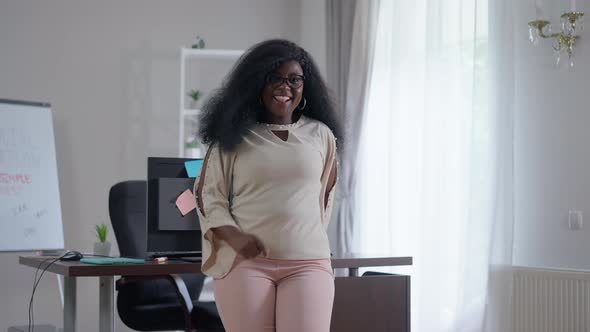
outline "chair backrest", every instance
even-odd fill
[[[121,257],[134,257],[145,258],[147,246],[147,202],[147,181],[135,180],[119,182],[111,187],[109,195],[109,214],[119,249]],[[176,293],[167,280],[152,280],[134,284],[128,288],[132,290],[133,301],[139,303],[165,301],[178,301]],[[197,299],[202,289],[205,275],[194,274],[181,274],[192,297]]]
[[[146,200],[147,192],[147,181],[125,181],[117,183],[111,187],[109,195],[109,213],[112,225],[120,252],[121,257],[136,257],[145,258],[147,242],[146,238],[147,228],[146,214],[147,208]]]

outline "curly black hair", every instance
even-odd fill
[[[331,94],[322,78],[318,69],[311,56],[302,48],[296,44],[287,40],[274,39],[261,42],[253,46],[241,56],[224,81],[221,87],[212,94],[203,107],[200,119],[199,134],[204,144],[219,143],[223,149],[231,150],[242,141],[244,136],[265,111],[260,99],[267,75],[280,67],[283,63],[294,60],[301,65],[305,79],[304,83],[303,96],[306,100],[305,116],[321,121],[331,129],[340,146],[342,142],[342,130],[335,111],[335,106]],[[298,119],[303,112],[297,108],[293,118]]]

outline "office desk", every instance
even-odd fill
[[[345,332],[350,331],[392,331],[409,332],[409,276],[358,277],[358,267],[412,265],[412,257],[380,257],[350,254],[331,259],[334,269],[349,269],[349,277],[336,277],[336,291],[331,331]],[[99,332],[114,332],[114,276],[152,276],[200,272],[200,263],[194,263],[171,261],[164,263],[147,262],[143,264],[131,265],[90,265],[77,262],[57,261],[46,270],[64,276],[64,332],[73,332],[76,328],[76,277],[99,277]],[[44,260],[52,257],[26,256],[19,256],[19,264],[44,269],[50,261],[43,263]],[[389,328],[392,317],[402,328]],[[367,328],[367,324],[371,324],[388,329],[378,330]],[[396,295],[402,297],[401,301],[396,299]],[[358,330],[359,323],[364,327]],[[388,320],[384,324],[381,318]],[[399,318],[405,321],[399,323]]]

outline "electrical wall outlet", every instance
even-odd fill
[[[568,213],[568,225],[569,229],[574,231],[579,230],[581,230],[583,226],[583,216],[582,211],[578,210],[569,210]]]

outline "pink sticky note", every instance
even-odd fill
[[[176,203],[177,208],[178,208],[183,216],[184,216],[196,208],[196,203],[192,193],[189,189],[187,189],[177,198]]]

